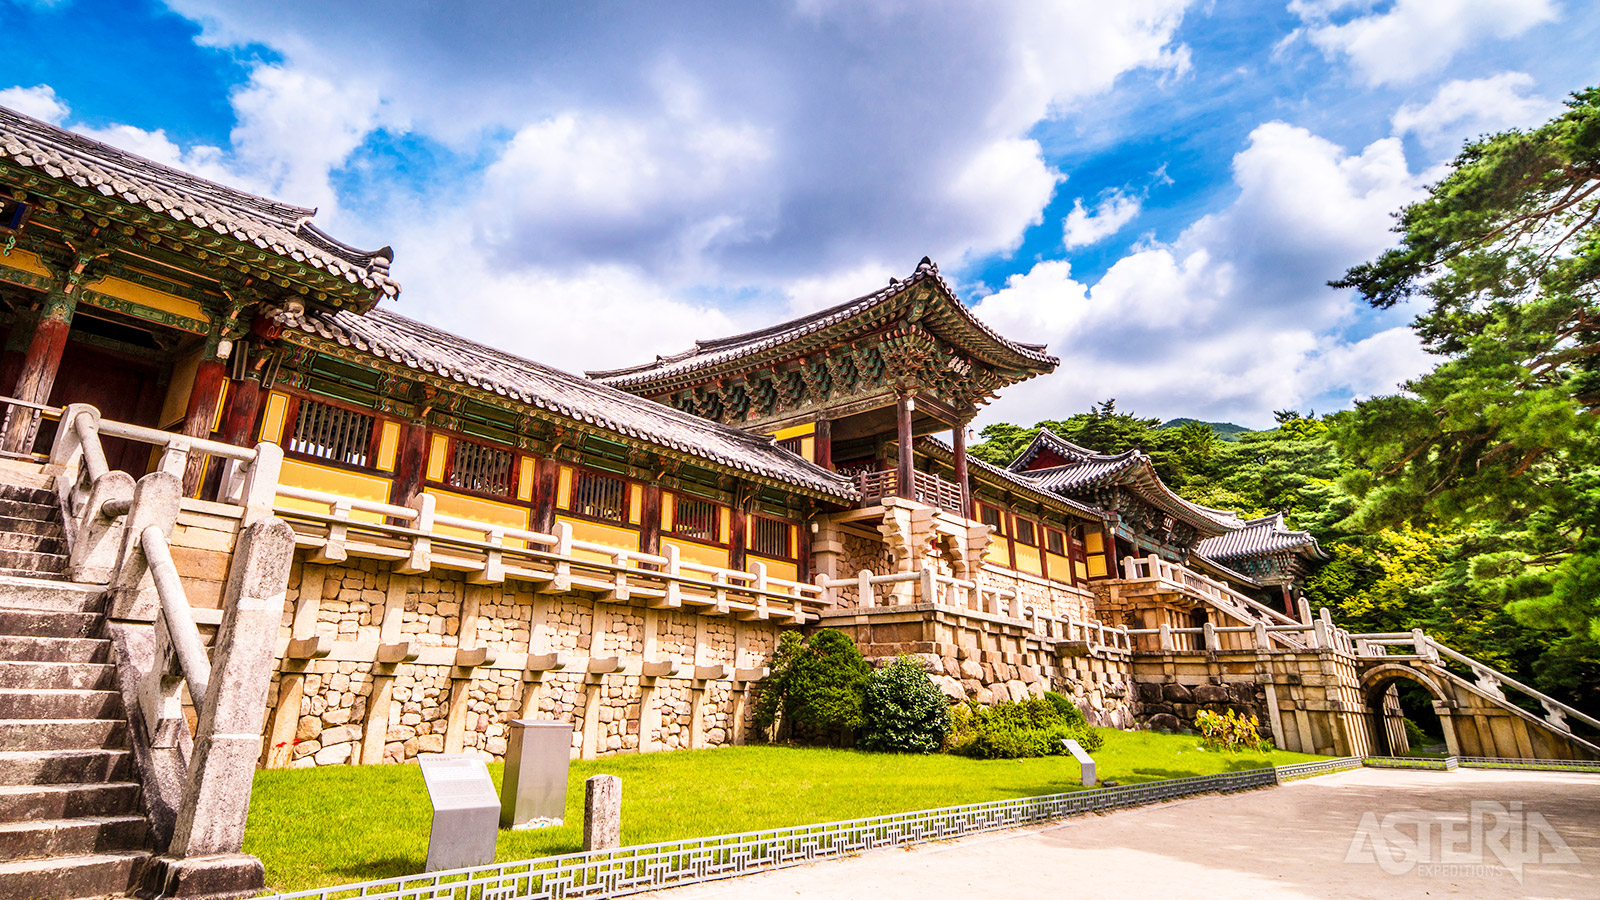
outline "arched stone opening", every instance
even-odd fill
[[[1436,680],[1411,666],[1395,663],[1386,663],[1367,670],[1361,677],[1360,684],[1366,704],[1373,753],[1382,756],[1395,756],[1398,748],[1408,746],[1404,731],[1404,715],[1400,708],[1395,688],[1398,681],[1409,681],[1424,688],[1432,698],[1447,745],[1453,754],[1458,745],[1454,731],[1454,723],[1449,711],[1452,704],[1442,687]]]

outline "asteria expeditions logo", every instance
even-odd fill
[[[1573,850],[1540,812],[1523,809],[1523,802],[1472,801],[1466,814],[1419,810],[1399,810],[1379,816],[1372,811],[1364,812],[1353,834],[1344,862],[1377,865],[1385,874],[1448,877],[1509,875],[1522,885],[1525,865],[1574,865],[1580,862]]]

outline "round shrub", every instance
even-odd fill
[[[803,639],[793,633],[785,633],[769,664],[770,674],[764,682],[755,712],[755,725],[766,729],[779,722],[779,731],[798,743],[849,746],[863,723],[861,703],[871,669],[852,640],[839,630],[825,629]]]
[[[929,753],[939,750],[951,726],[949,703],[918,662],[902,655],[890,665],[873,672],[867,684],[862,710],[864,722],[861,744],[865,749],[877,751]]]
[[[1099,734],[1085,724],[1080,711],[1074,722],[1061,708],[1060,703],[1073,706],[1064,696],[1055,701],[1048,696],[1020,702],[1005,702],[986,707],[972,702],[957,708],[950,748],[951,752],[980,759],[1008,759],[1060,755],[1066,752],[1061,742],[1065,739],[1077,740],[1085,750],[1096,750],[1103,744]]]

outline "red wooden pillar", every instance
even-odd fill
[[[952,440],[954,464],[954,476],[960,491],[961,514],[964,519],[972,520],[971,500],[966,443],[966,423],[960,423],[953,429]]]
[[[661,505],[661,490],[658,484],[648,484],[643,487],[640,527],[641,532],[640,543],[641,552],[654,555],[660,555],[661,524],[662,520]]]
[[[910,394],[900,394],[897,399],[898,451],[897,484],[896,496],[906,499],[915,499],[913,466],[913,439],[912,416],[914,409],[914,403]]]
[[[428,431],[425,421],[411,421],[402,425],[398,443],[391,493],[391,502],[396,505],[408,505],[423,489],[428,450]]]
[[[554,530],[560,463],[554,458],[541,458],[536,463],[531,527],[533,531],[548,534]],[[658,529],[660,516],[658,511],[656,518]]]
[[[221,400],[227,364],[222,360],[210,356],[198,364],[190,394],[181,433],[186,436],[196,438],[209,438],[217,416],[218,406]],[[201,483],[207,457],[201,454],[190,454],[183,479],[183,496],[192,496]]]
[[[745,571],[747,562],[747,541],[746,537],[747,521],[747,514],[741,505],[735,505],[730,510],[731,519],[730,528],[729,568],[738,571]]]
[[[50,297],[28,344],[17,381],[10,395],[17,399],[42,404],[48,401],[65,347],[75,306],[75,295],[58,293]],[[33,433],[34,416],[28,415],[13,415],[4,438],[3,449],[12,452],[27,452]]]
[[[253,446],[256,438],[259,413],[261,408],[262,387],[260,381],[247,377],[234,381],[228,395],[219,430],[219,438],[226,443],[242,446]]]
[[[833,470],[833,464],[831,446],[831,420],[825,419],[820,419],[816,422],[814,435],[815,459],[816,464],[828,470]]]

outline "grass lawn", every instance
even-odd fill
[[[581,850],[583,779],[596,774],[615,774],[623,779],[623,839],[626,844],[641,844],[1061,792],[1081,789],[1075,762],[1063,757],[1008,761],[981,761],[946,755],[908,756],[807,748],[751,746],[712,750],[617,756],[571,764],[566,826],[499,834],[497,859],[507,861]],[[425,861],[431,814],[419,767],[407,765],[275,770],[257,772],[244,849],[265,861],[268,886],[276,890],[292,890],[419,873]],[[1128,783],[1289,764],[1321,758],[1282,751],[1231,754],[1201,749],[1197,737],[1101,729],[1106,744],[1095,756],[1101,778]],[[493,763],[488,768],[498,787],[503,766]]]

